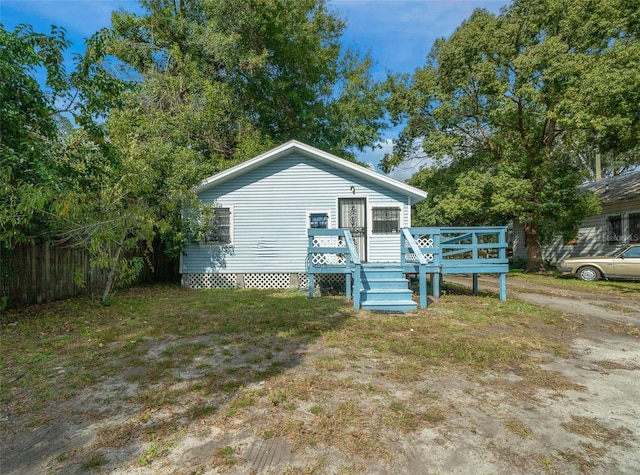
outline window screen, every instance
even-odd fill
[[[399,208],[384,208],[381,207],[372,209],[372,232],[378,234],[398,233],[400,228],[400,212]]]
[[[607,217],[607,232],[608,236],[607,239],[609,243],[616,243],[621,242],[622,238],[622,220],[620,215]]]
[[[309,228],[316,229],[321,228],[325,229],[328,228],[328,213],[310,213],[309,218]]]
[[[629,216],[629,242],[636,243],[640,243],[640,213],[630,213]]]
[[[230,208],[221,207],[215,209],[214,216],[211,221],[211,228],[205,239],[205,242],[217,244],[226,245],[231,243],[231,212]]]

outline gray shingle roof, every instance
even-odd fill
[[[612,177],[605,178],[599,181],[590,182],[580,187],[584,190],[590,190],[600,197],[601,203],[609,203],[631,199],[640,195],[640,170],[635,171]]]

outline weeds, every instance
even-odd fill
[[[501,383],[507,395],[529,402],[540,389],[555,391],[584,390],[566,377],[539,367],[540,355],[570,355],[566,345],[576,333],[560,313],[517,301],[499,302],[493,297],[471,297],[452,285],[436,306],[406,316],[353,312],[342,299],[326,298],[311,300],[299,294],[252,290],[183,291],[174,287],[131,289],[106,308],[81,299],[14,312],[4,324],[0,337],[2,373],[0,401],[17,414],[30,415],[32,422],[79,394],[97,392],[94,406],[85,408],[98,423],[105,414],[122,414],[122,418],[100,426],[83,467],[85,471],[102,469],[108,463],[101,450],[140,444],[132,462],[146,467],[168,454],[168,441],[190,424],[216,428],[247,427],[264,438],[283,437],[301,454],[309,448],[339,452],[350,462],[330,467],[322,457],[285,469],[285,473],[312,473],[325,469],[340,473],[364,473],[370,460],[386,467],[396,455],[384,439],[385,431],[402,437],[443,427],[457,408],[449,406],[443,391],[424,383],[431,377],[480,381],[485,375],[507,371],[518,379]],[[601,442],[616,442],[614,432],[587,418],[574,418],[562,426],[566,431]],[[208,454],[221,471],[240,463],[242,448],[226,439]],[[525,440],[532,432],[521,420],[510,418],[502,421],[507,430]],[[582,469],[588,469],[592,460],[576,452],[566,452],[560,456]],[[59,463],[78,463],[83,450],[58,455]],[[546,470],[555,470],[555,461],[539,455],[536,462]],[[596,447],[583,445],[591,458],[601,456]],[[315,344],[324,351],[314,354]],[[117,390],[98,392],[97,387]]]

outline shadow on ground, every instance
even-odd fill
[[[133,289],[118,297],[112,307],[104,309],[87,302],[71,301],[36,307],[12,313],[4,322],[5,337],[21,340],[23,352],[26,347],[37,355],[30,359],[41,364],[39,391],[34,391],[26,381],[34,368],[20,368],[20,355],[7,348],[9,364],[16,358],[14,369],[4,380],[0,466],[3,474],[43,473],[80,473],[129,465],[144,466],[160,455],[157,448],[195,421],[224,409],[233,418],[232,401],[239,389],[267,384],[269,380],[297,366],[304,349],[325,332],[338,329],[354,314],[342,298],[325,298],[310,300],[302,292],[244,291],[189,291],[168,287],[160,292],[156,289]],[[65,347],[52,351],[40,343],[65,339]],[[87,324],[73,326],[73,322],[81,320]],[[39,324],[43,327],[41,332],[33,331]]]

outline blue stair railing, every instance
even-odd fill
[[[419,286],[420,308],[427,308],[427,295],[426,270],[429,263],[425,255],[414,237],[411,233],[410,229],[406,228],[402,228],[401,237],[401,267],[406,270],[409,265],[409,270],[415,271],[415,267],[417,267],[419,278]]]
[[[419,288],[420,308],[427,308],[427,281],[426,274],[432,274],[431,285],[433,295],[439,297],[442,275],[447,274],[473,274],[473,293],[478,294],[478,273],[499,273],[499,300],[506,300],[506,275],[508,270],[506,226],[486,227],[448,227],[402,228],[400,235],[400,268],[403,272],[419,275]],[[309,298],[313,298],[315,274],[344,274],[346,281],[346,296],[353,299],[354,309],[361,309],[362,266],[354,241],[348,229],[308,229],[308,247],[307,268],[309,280]]]

